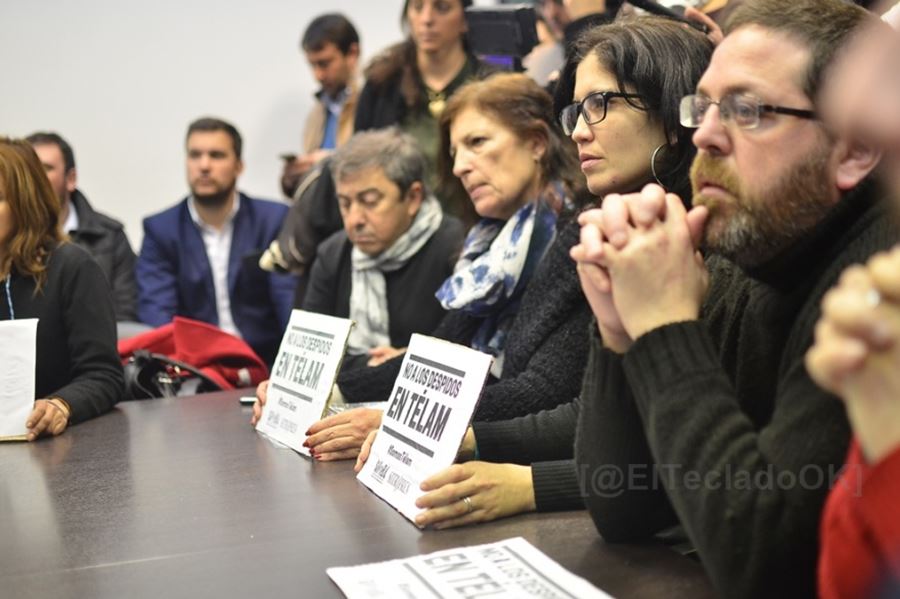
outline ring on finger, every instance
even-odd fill
[[[471,500],[470,496],[466,496],[462,498],[462,500],[466,507],[467,511],[467,513],[470,513],[474,511],[474,507]]]
[[[877,290],[873,288],[868,290],[865,297],[867,304],[871,307],[877,307],[881,302],[881,295]]]

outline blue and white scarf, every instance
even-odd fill
[[[524,206],[508,220],[483,219],[472,228],[466,239],[461,256],[455,267],[455,273],[443,283],[435,296],[446,310],[460,310],[472,316],[484,319],[469,345],[473,348],[495,356],[492,374],[498,377],[502,371],[503,353],[507,334],[518,308],[519,300],[537,264],[555,236],[556,213],[540,198]]]

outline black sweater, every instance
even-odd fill
[[[354,128],[356,132],[372,129],[379,129],[401,124],[410,110],[427,110],[424,100],[424,84],[418,71],[415,56],[415,50],[410,41],[405,41],[388,48],[375,58],[372,62],[382,61],[393,66],[382,80],[367,79],[360,93],[355,114]],[[475,79],[482,79],[497,71],[472,54],[468,54],[465,68],[472,72]],[[407,89],[417,89],[417,95],[422,95],[417,106],[409,106],[403,92]],[[448,98],[459,87],[460,83],[443,91]]]
[[[123,374],[116,347],[116,322],[110,286],[99,266],[86,251],[72,243],[59,245],[51,254],[48,263],[46,280],[40,292],[35,295],[35,282],[33,278],[13,274],[11,281],[11,295],[16,319],[38,318],[36,361],[36,398],[60,397],[71,406],[71,423],[81,422],[107,411],[122,398],[124,390]],[[5,296],[0,303],[0,319],[7,320],[10,316]],[[0,295],[5,295],[5,288],[1,287]]]
[[[499,380],[491,379],[485,389],[474,416],[475,420],[501,420],[549,409],[569,400],[577,395],[584,368],[588,344],[587,326],[591,314],[581,290],[574,264],[567,252],[578,240],[580,228],[574,220],[561,226],[554,241],[539,265],[525,292],[505,345],[503,373]],[[347,402],[386,401],[400,369],[402,357],[398,357],[377,367],[342,373],[337,381]],[[468,346],[481,320],[458,311],[450,311],[433,336]]]
[[[846,267],[894,244],[899,236],[885,209],[874,203],[875,190],[865,184],[843,200],[815,230],[765,266],[745,273],[726,260],[710,258],[710,287],[700,320],[669,324],[641,336],[623,357],[603,348],[594,334],[584,386],[575,448],[579,477],[586,490],[586,504],[601,535],[610,542],[640,540],[680,521],[719,593],[728,597],[814,597],[819,515],[831,482],[843,463],[850,432],[841,401],[815,386],[804,367],[804,355],[812,342],[822,297]]]

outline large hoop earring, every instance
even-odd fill
[[[661,187],[665,187],[665,186],[660,179],[657,173],[655,163],[658,154],[662,148],[664,148],[667,144],[661,144],[651,153],[651,171],[653,176],[655,180]]]

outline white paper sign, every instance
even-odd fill
[[[382,418],[381,426],[366,463],[357,478],[411,521],[423,510],[415,506],[415,500],[423,494],[418,487],[424,479],[452,464],[482,391],[492,360],[491,356],[466,347],[415,333],[411,339]]]
[[[471,598],[475,597],[516,598],[538,597],[544,599],[612,599],[608,595],[580,577],[573,575],[522,538],[518,537],[495,543],[447,550],[414,557],[353,567],[328,568],[326,572],[348,599],[362,599],[395,597]]]
[[[272,371],[267,393],[267,401],[256,429],[272,438],[305,455],[310,456],[308,449],[302,446],[309,426],[322,418],[344,353],[352,322],[348,320],[294,309],[284,335]]]
[[[28,432],[25,423],[34,406],[35,394],[36,342],[37,319],[20,319],[22,320],[0,321],[0,437],[7,437],[24,435]]]

